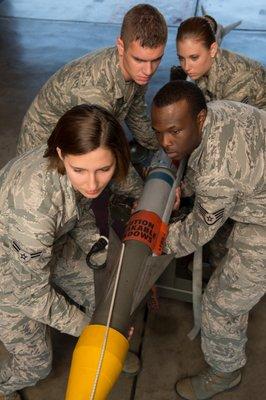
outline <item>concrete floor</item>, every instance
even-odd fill
[[[14,155],[17,137],[23,116],[33,98],[47,78],[65,63],[97,48],[113,45],[115,39],[119,32],[120,22],[125,11],[139,1],[103,0],[81,0],[77,2],[45,0],[0,0],[0,168]],[[137,378],[129,378],[122,375],[108,399],[114,400],[170,400],[179,398],[174,391],[174,384],[177,378],[196,372],[204,366],[199,337],[192,342],[186,337],[193,325],[191,304],[176,300],[161,299],[159,312],[155,314],[142,309],[137,318],[136,327],[131,347],[141,355],[143,366],[142,371]],[[149,104],[154,93],[168,80],[170,66],[176,63],[175,44],[176,27],[182,19],[199,14],[201,4],[221,23],[226,24],[242,19],[242,25],[225,38],[222,46],[259,60],[266,65],[266,6],[264,0],[255,0],[252,4],[247,0],[218,0],[184,0],[179,2],[168,0],[149,1],[159,8],[165,14],[169,27],[169,38],[166,53],[161,65],[151,84],[147,98]],[[266,359],[265,333],[266,327],[265,298],[251,311],[248,335],[249,339],[247,347],[248,361],[240,387],[235,391],[217,395],[214,399],[255,400],[266,399],[266,381],[265,377]],[[54,368],[49,377],[32,388],[23,391],[25,400],[63,400],[71,354],[75,342],[73,338],[54,331]],[[5,351],[0,345],[0,354],[4,357]]]

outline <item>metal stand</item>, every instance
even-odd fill
[[[188,302],[192,302],[192,278],[188,272],[187,267],[187,263],[182,259],[175,259],[172,261],[158,280],[156,284],[159,296]]]

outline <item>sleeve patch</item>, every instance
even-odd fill
[[[247,95],[246,97],[244,97],[241,101],[241,103],[249,104],[250,103],[249,98]]]
[[[213,213],[210,213],[206,210],[199,204],[198,205],[199,211],[202,216],[204,220],[207,225],[213,225],[223,217],[224,213],[224,208],[218,210]]]
[[[12,246],[16,252],[17,252],[19,257],[22,262],[27,262],[32,259],[40,257],[42,253],[42,251],[32,253],[26,252],[28,251],[23,250],[17,241],[13,240],[12,242]]]

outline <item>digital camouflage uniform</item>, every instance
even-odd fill
[[[41,146],[9,162],[0,172],[0,235],[1,239],[0,252],[0,338],[10,355],[10,362],[0,373],[0,393],[8,394],[27,386],[33,385],[48,374],[51,368],[52,353],[48,325],[68,334],[79,336],[83,328],[89,321],[94,309],[94,283],[93,272],[86,264],[86,255],[91,246],[99,237],[88,199],[80,206],[85,198],[75,192],[67,176],[47,168],[48,159],[42,157],[46,146]],[[124,184],[116,185],[116,191],[138,196],[141,190],[135,183],[131,176]],[[84,306],[86,314],[62,295],[62,291],[77,303]]]
[[[89,54],[66,65],[55,73],[42,88],[32,103],[23,120],[17,149],[19,154],[45,143],[50,135],[58,120],[66,111],[77,105],[84,103],[97,104],[108,110],[118,119],[120,123],[125,122],[138,142],[146,148],[157,149],[158,143],[152,131],[149,118],[147,116],[147,108],[145,102],[145,93],[148,85],[142,86],[132,81],[126,82],[120,69],[117,49],[113,47]]]
[[[231,101],[217,101],[208,103],[208,113],[204,124],[201,144],[193,151],[188,162],[188,181],[195,191],[195,202],[193,210],[184,221],[171,224],[166,243],[166,253],[175,252],[177,257],[188,255],[212,239],[216,232],[230,216],[235,222],[234,227],[227,243],[228,252],[210,279],[203,297],[202,322],[202,347],[207,363],[221,372],[230,372],[238,369],[246,363],[245,348],[248,313],[264,294],[266,289],[266,209],[265,154],[266,112],[250,106]]]
[[[257,62],[250,59],[224,49],[218,49],[218,51],[208,75],[195,81],[202,91],[207,101],[218,100],[231,100],[249,104],[261,109],[266,110],[266,77],[265,68]],[[217,267],[222,257],[226,254],[226,250],[223,244],[230,234],[233,227],[233,221],[229,219],[225,225],[218,231],[213,240],[209,242],[206,248],[209,255],[209,259],[213,269]]]
[[[252,105],[258,108],[266,110],[266,79],[265,68],[257,62],[237,54],[224,49],[219,49],[208,74],[208,76],[204,76],[197,80],[195,82],[202,91],[207,101],[218,100],[229,100],[236,101]]]

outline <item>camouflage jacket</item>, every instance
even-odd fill
[[[199,247],[208,242],[229,217],[234,220],[248,224],[255,224],[266,226],[266,219],[265,150],[266,112],[251,106],[229,101],[216,101],[208,103],[208,112],[203,128],[202,140],[199,146],[194,150],[189,159],[187,177],[195,192],[195,203],[192,211],[184,221],[171,224],[165,247],[166,253],[176,253],[177,258],[193,252]]]
[[[219,49],[212,66],[208,75],[197,80],[195,82],[203,92],[207,101],[218,100],[231,100],[249,104],[262,109],[266,109],[266,79],[265,68],[257,62],[232,52],[223,49]]]
[[[87,199],[86,206],[80,204],[84,197],[76,193],[66,175],[61,175],[55,170],[48,169],[48,160],[42,157],[46,146],[42,146],[10,161],[0,172],[0,235],[1,239],[0,250],[0,307],[15,313],[17,308],[25,315],[64,332],[75,335],[80,327],[85,315],[76,306],[72,305],[50,285],[51,261],[57,248],[65,242],[67,233],[71,236],[86,254],[91,246],[99,237],[93,214],[90,208],[90,200]],[[139,187],[135,188],[133,182],[129,181],[120,186],[120,193],[131,192],[132,196],[139,195]]]
[[[145,96],[147,85],[141,86],[132,81],[126,82],[119,66],[119,60],[116,48],[108,48],[75,60],[61,68],[46,82],[32,103],[25,116],[23,121],[17,148],[18,154],[22,154],[28,150],[46,143],[59,118],[68,110],[74,106],[84,103],[97,104],[110,111],[122,124],[124,120],[138,142],[145,147],[157,150],[158,144],[151,127],[150,121],[147,115],[147,108],[145,102]]]

